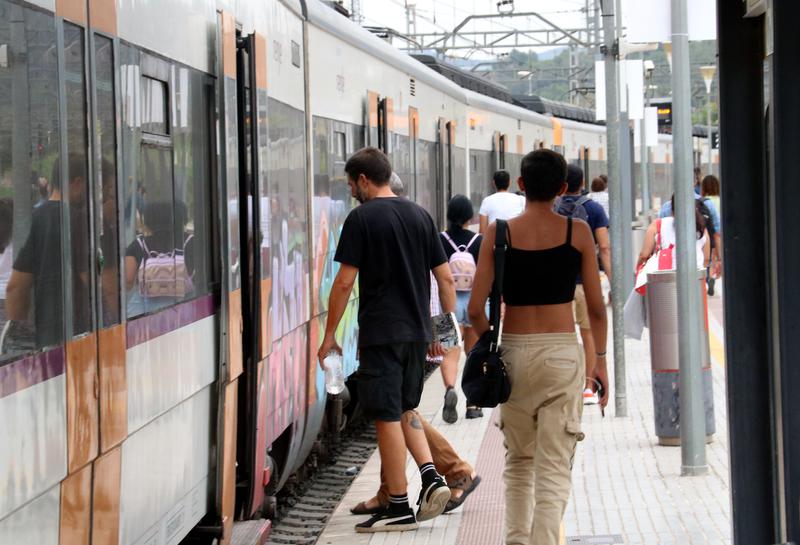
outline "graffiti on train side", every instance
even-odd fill
[[[265,380],[269,390],[266,394],[266,444],[271,445],[304,411],[306,400],[307,367],[296,363],[309,361],[308,344],[308,325],[304,324],[273,343],[272,351],[264,368]]]
[[[317,319],[317,326],[312,329],[312,349],[319,345],[324,334],[330,292],[340,265],[334,261],[335,251],[344,220],[348,214],[349,194],[347,201],[334,199],[326,195],[314,197],[314,222],[315,248],[313,276],[313,312]],[[337,341],[343,349],[345,375],[353,374],[358,365],[356,357],[357,353],[358,328],[357,324],[358,300],[358,288],[356,284],[337,331]],[[325,397],[324,374],[317,364],[309,374],[309,403],[320,401]]]

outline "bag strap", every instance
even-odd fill
[[[466,246],[466,250],[470,250],[469,249],[474,242],[479,238],[480,234],[475,234],[471,239]]]
[[[443,231],[442,234],[456,252],[460,252],[459,248],[454,242],[451,238],[446,232],[447,231]]]
[[[576,205],[583,205],[589,201],[590,197],[587,195],[582,195],[580,198],[575,201]]]
[[[492,291],[490,297],[490,325],[491,337],[490,352],[496,352],[498,348],[501,308],[501,298],[503,291],[503,284],[505,264],[505,257],[507,246],[507,221],[498,219],[496,222],[496,231],[494,251],[494,279]]]

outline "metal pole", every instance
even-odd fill
[[[711,110],[711,95],[710,90],[707,93],[707,154],[708,152],[707,161],[707,175],[713,174],[712,167],[712,159],[711,155],[712,151],[712,141]]]
[[[620,132],[619,153],[622,201],[621,214],[623,221],[622,229],[623,273],[622,292],[627,295],[633,288],[633,269],[632,228],[631,224],[634,215],[633,210],[633,148],[627,107],[628,101],[627,82],[624,82],[619,90],[620,96],[620,103],[624,97],[626,106],[624,111],[620,110],[619,127]],[[624,42],[623,35],[622,0],[616,0],[615,19],[618,49],[618,58],[620,62],[624,62],[624,54],[622,48]]]
[[[646,223],[649,224],[650,218],[651,203],[649,171],[649,149],[646,143],[645,119],[644,116],[640,123],[640,158],[642,185],[642,215]],[[649,98],[647,95],[647,86],[645,92],[645,106],[649,108]],[[646,78],[646,85],[649,84],[650,79]]]
[[[700,315],[700,292],[696,254],[695,206],[694,200],[690,78],[687,0],[672,0],[672,59],[673,117],[673,150],[675,158],[673,177],[675,200],[675,216],[677,268],[677,288],[679,324],[679,366],[680,372],[679,393],[680,397],[681,473],[688,476],[705,474],[708,470],[705,448],[705,418],[701,362]]]
[[[623,309],[625,297],[623,277],[623,229],[626,223],[622,211],[622,183],[619,164],[619,129],[618,78],[616,52],[614,0],[600,0],[602,9],[604,44],[606,96],[607,162],[609,185],[610,217],[610,233],[612,256],[612,302],[615,410],[616,417],[626,417],[628,413],[627,408]]]

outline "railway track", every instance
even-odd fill
[[[272,521],[272,531],[266,545],[312,545],[316,543],[331,516],[352,483],[377,447],[377,440],[374,425],[360,417],[343,432],[339,446],[332,447],[327,464],[317,466],[315,471],[293,485],[290,492],[279,496],[276,514]],[[437,368],[438,364],[427,362],[426,367],[425,382]]]

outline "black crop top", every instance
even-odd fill
[[[510,230],[507,229],[508,245],[506,252],[503,285],[503,295],[505,304],[511,306],[550,305],[568,303],[574,299],[576,281],[581,265],[581,253],[571,245],[572,225],[572,218],[567,218],[567,233],[566,242],[560,246],[539,250],[524,250],[511,247]]]

